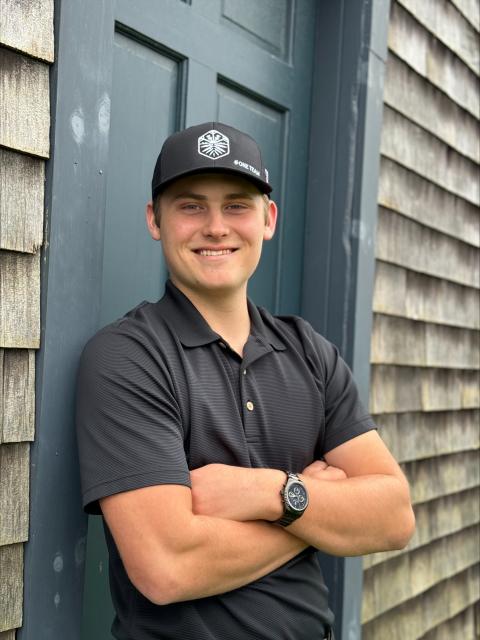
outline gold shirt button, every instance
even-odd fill
[[[246,406],[249,411],[253,411],[254,407],[254,406],[253,402],[249,401],[246,404]]]

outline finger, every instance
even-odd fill
[[[322,460],[317,460],[312,463],[306,467],[303,471],[304,474],[309,475],[314,475],[318,473],[322,473],[328,466],[326,462]]]
[[[322,460],[315,460],[310,466],[315,469],[318,470],[323,470],[327,469],[328,465],[328,464],[326,461]]]

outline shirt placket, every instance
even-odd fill
[[[240,397],[242,412],[242,417],[246,439],[249,444],[257,443],[259,439],[259,435],[258,422],[259,418],[261,398],[258,388],[255,384],[255,362],[272,351],[271,346],[264,343],[260,337],[256,336],[251,336],[245,346],[243,359],[240,368],[239,383]]]

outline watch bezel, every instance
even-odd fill
[[[304,483],[300,479],[292,478],[289,476],[288,480],[284,488],[283,493],[283,497],[284,505],[289,512],[296,514],[303,514],[307,507],[309,502],[309,496]],[[305,496],[305,503],[302,507],[298,509],[291,503],[290,498],[288,494],[289,490],[295,485],[299,485],[301,488]]]

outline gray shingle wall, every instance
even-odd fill
[[[31,0],[27,2],[0,1],[0,401],[0,640],[15,640],[15,630],[22,625],[23,563],[23,547],[28,538],[29,488],[29,443],[34,439],[34,397],[35,351],[40,345],[40,249],[43,239],[45,161],[49,154],[50,105],[49,100],[49,66],[53,59],[53,0]]]
[[[373,334],[371,352],[372,371],[370,408],[381,428],[381,434],[401,464],[410,481],[417,522],[417,532],[405,550],[367,556],[364,561],[363,640],[432,640],[455,637],[478,638],[479,577],[480,467],[479,449],[480,365],[480,232],[479,129],[480,107],[478,34],[480,9],[478,0],[392,0],[382,133]]]

